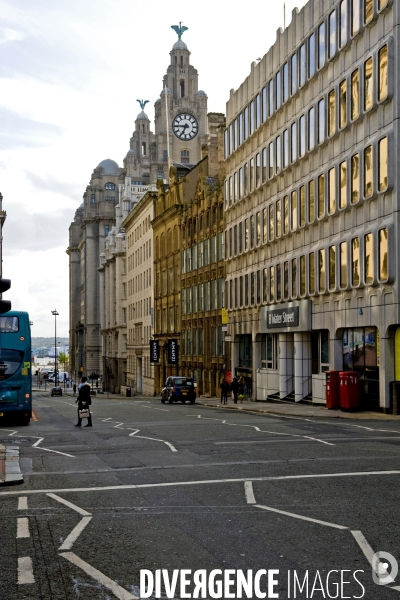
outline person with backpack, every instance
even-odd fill
[[[234,403],[236,404],[238,400],[238,396],[239,384],[238,380],[235,376],[231,384],[231,390],[233,394]]]
[[[78,388],[78,396],[75,403],[78,403],[78,423],[74,426],[81,427],[82,420],[81,411],[86,410],[88,411],[88,422],[84,427],[92,427],[92,420],[90,411],[91,399],[90,389],[90,385],[86,377],[82,376],[80,384]]]

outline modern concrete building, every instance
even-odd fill
[[[396,167],[399,150],[399,71],[400,3],[389,0],[310,0],[300,12],[294,9],[290,26],[277,32],[277,40],[258,64],[253,63],[248,77],[237,90],[232,90],[227,105],[227,129],[225,133],[226,171],[227,289],[233,372],[245,374],[254,399],[272,397],[325,403],[325,372],[330,369],[358,371],[362,406],[385,411],[390,410],[390,382],[400,378],[399,262],[397,258],[399,226],[399,175]]]

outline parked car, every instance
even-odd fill
[[[181,401],[184,404],[187,400],[194,404],[196,396],[194,382],[192,378],[184,376],[171,376],[167,378],[165,386],[162,390],[161,395],[161,402],[165,403],[167,400],[169,403]]]
[[[55,396],[57,395],[61,396],[63,395],[62,388],[58,386],[56,386],[51,389],[51,396]]]

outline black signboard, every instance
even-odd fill
[[[289,327],[299,327],[299,307],[297,306],[284,308],[271,310],[267,310],[267,329]]]
[[[171,364],[178,364],[178,344],[177,339],[169,339],[168,342],[168,363]]]
[[[159,349],[159,341],[157,340],[150,340],[150,363],[158,363],[160,354]]]

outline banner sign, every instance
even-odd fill
[[[159,341],[157,340],[150,340],[150,363],[158,363],[160,354],[159,351]]]
[[[267,328],[269,329],[273,328],[292,327],[299,327],[299,306],[293,306],[282,309],[267,310]]]
[[[178,346],[177,339],[169,339],[168,342],[168,363],[171,364],[178,364]]]

